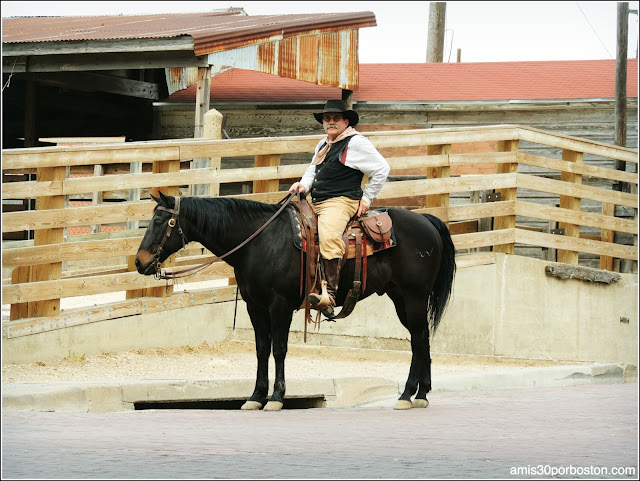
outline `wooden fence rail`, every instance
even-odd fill
[[[229,286],[216,287],[213,297],[210,289],[177,294],[165,282],[139,275],[131,263],[143,235],[145,222],[151,218],[153,205],[148,193],[188,194],[190,184],[208,184],[218,193],[221,186],[243,184],[250,187],[232,196],[274,203],[285,195],[284,188],[301,176],[321,135],[296,137],[218,140],[198,139],[2,150],[3,203],[36,199],[36,211],[2,212],[2,233],[34,231],[34,240],[3,241],[3,304],[11,306],[10,320],[3,322],[3,337],[14,337],[115,317],[229,299],[235,294],[232,269],[224,263],[214,264],[188,281],[217,281]],[[436,215],[449,224],[462,266],[491,260],[490,251],[532,255],[549,259],[549,252],[557,252],[555,260],[571,264],[598,262],[598,267],[611,270],[623,260],[630,260],[637,273],[638,156],[637,151],[517,126],[497,126],[366,133],[391,164],[391,176],[374,205],[378,207],[400,206]],[[90,307],[61,310],[60,299],[126,291],[127,300]],[[166,263],[173,266],[196,264],[213,258],[201,245],[194,243]],[[121,201],[79,206],[72,199],[102,197],[117,191],[134,192]],[[189,169],[190,160],[204,158],[221,158],[214,168]],[[6,175],[36,172],[36,181],[3,182]],[[525,147],[533,144],[555,149],[552,157],[528,153]],[[629,163],[633,171],[615,170],[615,160]],[[63,230],[86,228],[88,233],[64,236]],[[631,193],[614,189],[620,182],[631,186]],[[102,167],[124,164],[111,175]],[[104,226],[112,226],[119,230],[105,233]],[[253,158],[253,166],[246,166],[246,158]],[[282,160],[295,153],[296,161]],[[83,177],[73,176],[81,168]]]

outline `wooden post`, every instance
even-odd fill
[[[103,200],[103,191],[97,192],[92,192],[92,205],[98,205],[102,204]],[[96,164],[94,167],[94,177],[98,177],[104,175],[104,167],[100,164]],[[97,233],[101,231],[101,224],[93,224],[90,228],[90,233]]]
[[[263,180],[253,181],[253,193],[277,192],[279,189],[279,179],[271,179],[267,180]],[[254,159],[254,167],[279,166],[281,158],[280,154],[268,154],[266,155],[256,155]]]
[[[196,97],[195,122],[194,138],[203,138],[205,130],[205,114],[209,111],[210,105],[211,81],[211,71],[210,67],[198,67],[198,75]],[[204,196],[209,194],[209,188],[208,184],[197,184],[190,187],[192,196]],[[191,169],[208,168],[211,164],[209,158],[201,158],[197,159],[193,159],[191,163]]]
[[[126,291],[126,299],[131,299],[139,297],[165,297],[173,294],[173,285],[169,285],[165,288],[164,286],[130,290]],[[154,161],[152,165],[152,173],[159,173],[180,172],[180,159],[166,161]],[[169,196],[179,196],[179,186],[169,186],[167,187],[152,187],[151,194],[155,196],[159,196],[160,191]],[[128,256],[128,270],[133,271],[137,270],[135,266],[135,254]],[[176,254],[172,254],[162,265],[162,267],[170,267],[175,265],[175,258]]]
[[[617,7],[617,40],[616,63],[615,98],[615,144],[621,146],[626,146],[627,83],[627,61],[628,39],[628,23],[629,7],[628,2],[618,2]],[[615,160],[616,169],[621,170],[625,170],[625,161]]]
[[[428,33],[427,46],[427,52],[426,61],[429,63],[442,63],[443,59],[444,45],[444,33],[446,10],[446,2],[430,2],[429,7]]]
[[[31,276],[31,266],[19,266],[12,270],[11,284],[28,283]],[[17,303],[10,305],[10,320],[14,320],[28,318],[28,311],[29,303]]]
[[[205,138],[216,139],[222,139],[223,137],[222,127],[223,121],[223,115],[215,109],[209,109],[204,116],[204,128],[203,135]],[[197,186],[198,187],[202,187],[203,192],[202,195],[217,196],[219,195],[220,187],[220,183],[212,183],[212,184]],[[221,157],[216,157],[207,159],[209,164],[208,167],[215,170],[219,170],[221,167]]]
[[[516,225],[516,215],[509,215],[494,218],[493,226],[493,230],[514,229]],[[496,143],[498,152],[517,152],[519,145],[519,140],[507,140]],[[508,188],[506,189],[497,189],[496,192],[500,194],[500,201],[515,201],[517,198],[517,188]],[[497,164],[496,169],[497,173],[517,173],[518,166],[517,162],[513,163]],[[512,242],[511,244],[497,245],[493,247],[493,251],[510,254],[514,254],[515,246]]]
[[[62,261],[48,264],[39,264],[31,266],[31,271],[29,281],[33,282],[62,279]],[[60,298],[28,303],[27,312],[28,317],[46,317],[59,314],[60,308]],[[34,246],[53,244],[61,244],[64,240],[64,228],[59,227],[48,229],[35,229],[34,234]],[[37,168],[37,181],[44,182],[48,181],[63,182],[66,177],[66,166],[59,167]],[[36,197],[36,210],[64,209],[65,201],[65,195],[56,195],[58,196]]]
[[[424,205],[425,208],[432,207],[448,207],[450,202],[450,198],[448,193],[439,194],[426,195]],[[427,168],[427,179],[446,178],[450,177],[450,168],[448,165],[443,167],[431,167]],[[448,155],[451,151],[451,144],[445,144],[443,145],[431,145],[427,146],[427,155]]]
[[[560,195],[560,208],[571,209],[579,212],[581,209],[581,198],[566,195]],[[558,262],[577,265],[579,255],[577,251],[564,250],[558,249],[557,254],[557,258]],[[579,225],[567,223],[559,223],[559,228],[564,229],[564,236],[577,238],[580,236],[579,229]],[[581,164],[583,160],[583,153],[573,151],[564,149],[562,156],[563,160],[576,163]],[[561,172],[561,180],[565,182],[577,184],[582,184],[582,175],[565,172]]]
[[[488,217],[485,217],[477,219],[477,232],[485,232],[491,230],[492,218]],[[473,191],[470,195],[470,204],[479,204],[483,202],[486,197],[486,191]],[[479,247],[470,249],[470,252],[487,252],[491,250],[489,246],[484,247]]]
[[[135,188],[133,189],[129,189],[128,194],[128,202],[136,202],[140,201],[141,197],[141,188]],[[130,162],[130,173],[135,174],[142,173],[142,162]],[[138,229],[139,225],[139,220],[133,221],[127,221],[126,226],[126,230],[133,230]]]
[[[613,269],[613,263],[614,257],[601,255],[600,258],[600,269],[612,271]],[[614,243],[614,230],[601,229],[601,241]],[[602,203],[602,215],[615,216],[615,204],[607,203]]]

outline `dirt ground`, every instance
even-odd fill
[[[26,364],[2,364],[2,383],[30,383],[146,379],[207,379],[254,378],[257,366],[254,343],[243,341],[226,341],[216,345],[185,346],[177,348],[158,348],[80,357],[70,357],[57,361],[39,361]],[[393,351],[301,345],[290,345],[286,363],[286,374],[288,379],[298,378],[367,376],[398,380],[406,379],[412,354],[407,351]],[[432,354],[432,375],[439,375],[472,373],[480,371],[567,364],[559,361],[541,361],[491,357]],[[270,361],[270,379],[274,378],[273,357]]]

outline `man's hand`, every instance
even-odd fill
[[[357,213],[357,217],[360,217],[364,215],[369,209],[369,205],[364,199],[360,199],[358,208]]]
[[[304,185],[300,182],[296,182],[289,188],[289,192],[292,193],[298,192],[303,193],[304,193],[306,189],[305,189]]]

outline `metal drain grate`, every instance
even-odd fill
[[[171,409],[184,410],[190,409],[203,410],[239,410],[246,400],[244,399],[235,399],[231,400],[190,400],[168,401],[155,401],[151,402],[145,401],[134,403],[134,410],[167,410]],[[321,408],[326,407],[326,401],[324,397],[306,397],[304,398],[286,398],[284,402],[283,409],[300,409]]]

